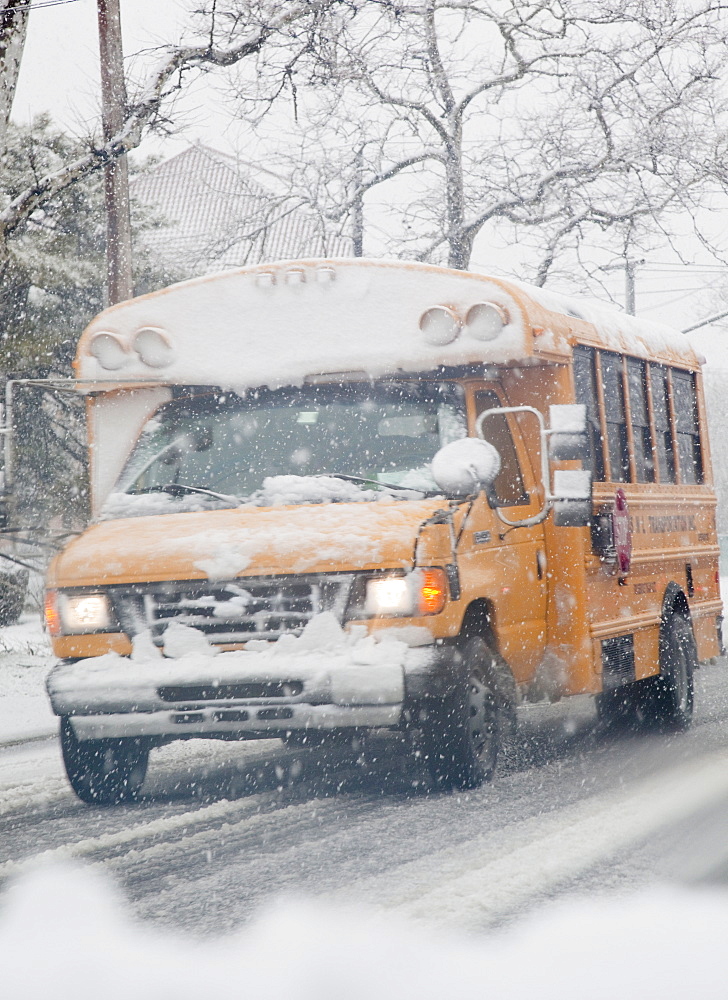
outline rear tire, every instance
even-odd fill
[[[664,625],[660,637],[660,675],[643,682],[642,709],[647,720],[656,723],[664,729],[682,731],[689,727],[692,720],[694,700],[693,674],[698,664],[696,645],[691,625],[685,617],[675,612]]]
[[[467,641],[463,651],[466,679],[459,681],[451,691],[440,699],[430,699],[422,725],[427,760],[433,779],[440,788],[465,790],[475,788],[493,777],[500,743],[499,697],[491,665],[493,657],[486,643],[481,638],[473,638]]]
[[[108,805],[137,800],[146,775],[149,752],[149,747],[138,739],[113,739],[81,741],[77,739],[70,720],[65,716],[61,721],[61,750],[68,779],[77,796],[87,804]]]

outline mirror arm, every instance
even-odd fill
[[[480,413],[476,420],[476,432],[478,436],[485,440],[483,429],[484,420],[492,413],[502,414],[513,413],[530,413],[538,420],[541,446],[541,477],[546,496],[542,509],[536,514],[528,518],[512,521],[503,514],[501,509],[495,504],[491,504],[501,522],[512,528],[533,526],[542,523],[549,515],[552,505],[552,500],[550,486],[550,473],[547,448],[547,432],[543,416],[540,411],[533,407],[527,405],[519,406],[491,408]]]
[[[485,493],[499,520],[510,528],[535,526],[546,520],[552,509],[556,510],[561,500],[582,499],[568,494],[563,498],[551,488],[551,472],[549,462],[549,441],[564,436],[563,420],[559,420],[556,427],[547,428],[542,413],[532,406],[523,405],[491,408],[478,415],[475,424],[476,432],[480,438],[485,440],[483,425],[486,418],[492,414],[525,413],[533,415],[539,423],[541,479],[544,491],[543,506],[538,513],[530,517],[513,521],[508,518],[494,500],[491,489]],[[577,460],[577,455],[566,454],[554,457],[556,461]],[[581,524],[577,521],[574,526],[584,526],[589,522],[585,519]],[[585,475],[590,478],[588,471],[583,471]],[[552,405],[552,413],[557,408]]]
[[[530,517],[514,521],[509,520],[502,512],[502,509],[496,506],[494,509],[497,516],[501,522],[512,528],[536,526],[546,520],[551,510],[551,502],[547,502],[541,510],[537,514]]]

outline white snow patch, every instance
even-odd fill
[[[403,507],[398,510],[396,501],[387,498],[375,504],[362,504],[357,507],[357,516],[352,518],[350,505],[327,504],[312,519],[306,508],[292,508],[279,516],[276,510],[262,510],[244,527],[230,527],[221,532],[212,528],[205,531],[159,538],[149,551],[162,562],[177,555],[180,550],[190,554],[193,565],[213,580],[232,579],[263,557],[272,566],[285,565],[289,573],[302,573],[324,563],[334,566],[379,564],[383,552],[413,532],[411,513]],[[385,504],[390,507],[391,516],[385,521],[377,514]]]
[[[294,505],[309,503],[355,502],[376,500],[380,494],[372,489],[363,489],[360,485],[335,477],[322,475],[318,476],[282,475],[264,478],[261,490],[249,499],[258,506],[271,506]]]
[[[365,378],[406,371],[430,371],[442,365],[524,360],[528,354],[522,311],[502,283],[480,276],[431,266],[394,261],[337,260],[280,261],[183,282],[147,296],[116,305],[100,314],[85,331],[78,348],[79,376],[84,379],[107,379],[109,374],[88,351],[89,340],[99,331],[110,331],[130,345],[140,328],[152,325],[165,331],[173,344],[176,357],[160,376],[169,384],[221,385],[236,388],[301,384],[308,375],[332,372],[361,372]],[[451,344],[429,345],[420,328],[420,317],[431,307],[445,304],[464,319],[473,305],[486,300],[504,306],[510,320],[495,341],[481,342],[466,327]],[[132,349],[118,377],[148,382],[152,373]],[[334,277],[334,281],[320,281],[322,265]],[[304,279],[294,283],[288,279],[293,268]],[[260,272],[274,275],[273,281],[260,282]]]
[[[519,288],[550,311],[575,317],[592,324],[603,339],[605,347],[618,351],[628,350],[639,356],[649,357],[656,353],[670,351],[682,356],[689,356],[692,350],[689,339],[680,331],[670,326],[630,315],[616,308],[586,297],[571,296],[535,286],[510,278],[507,282]]]
[[[256,550],[252,541],[245,546],[230,547],[224,546],[216,549],[210,556],[196,560],[193,564],[194,568],[200,570],[211,580],[229,580],[234,578],[244,571],[252,562],[252,558]]]
[[[163,492],[143,494],[133,494],[114,492],[108,496],[99,514],[99,521],[125,518],[208,510],[210,509],[210,502],[202,497],[191,494],[179,498]]]
[[[150,630],[147,629],[137,634],[132,641],[132,647],[131,660],[135,662],[147,662],[159,659],[162,655],[161,650],[154,644]]]
[[[167,627],[164,634],[164,652],[165,656],[177,659],[190,654],[206,657],[211,657],[218,654],[219,650],[210,643],[205,635],[197,629],[173,620]],[[153,644],[144,642],[144,647],[148,650],[152,648],[156,649]],[[139,649],[139,646],[135,646],[135,651]]]
[[[156,1000],[167,996],[182,1000],[221,995],[232,1000],[309,1000],[313,997],[364,1000],[436,1000],[456,996],[461,1000],[492,998],[559,1000],[612,1000],[615,996],[657,1000],[682,1000],[686,997],[723,1000],[728,973],[728,954],[724,946],[724,929],[728,920],[728,896],[723,892],[662,890],[624,900],[599,899],[552,907],[498,935],[462,937],[416,928],[389,915],[302,901],[281,901],[267,908],[251,925],[225,938],[205,942],[179,937],[129,919],[120,892],[94,871],[62,867],[42,868],[12,884],[6,892],[0,919],[0,952],[3,956],[3,993],[12,998],[54,997],[58,1000]]]
[[[192,628],[176,624],[168,627],[172,634],[170,644],[176,658],[160,658],[152,644],[144,640],[137,646],[133,660],[113,652],[64,665],[52,673],[49,684],[56,703],[88,699],[90,703],[123,704],[128,701],[136,703],[159,684],[198,683],[225,683],[250,678],[260,681],[276,681],[283,675],[289,675],[330,692],[335,703],[344,705],[355,704],[397,705],[403,700],[403,667],[409,648],[405,642],[382,634],[366,635],[363,626],[345,632],[329,611],[312,618],[300,636],[285,635],[273,643],[262,640],[249,641],[245,650],[217,653],[213,666],[209,657],[216,653],[203,634]]]
[[[392,473],[391,485],[399,488],[389,491],[385,483],[375,488],[326,475],[314,476],[283,475],[264,478],[262,487],[248,497],[217,499],[212,496],[190,494],[177,497],[164,492],[137,494],[115,492],[109,495],[97,519],[101,521],[126,518],[207,511],[227,507],[237,508],[295,506],[304,504],[357,503],[376,501],[388,502],[392,499],[421,499],[422,492],[433,492],[434,482],[427,466],[404,473]]]
[[[53,734],[57,727],[57,721],[51,710],[45,689],[45,679],[54,661],[47,636],[43,633],[39,618],[25,620],[17,625],[0,628],[0,745],[24,739]]]

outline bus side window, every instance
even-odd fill
[[[672,369],[672,382],[680,479],[683,484],[697,484],[703,482],[703,468],[694,377],[691,373]]]
[[[636,482],[655,482],[654,458],[653,454],[646,389],[646,363],[633,358],[628,358],[626,363],[634,447],[635,471]]]
[[[629,455],[626,420],[622,359],[621,356],[606,352],[600,352],[605,415],[611,482],[628,482],[630,478]]]
[[[512,506],[530,503],[530,499],[524,488],[522,477],[515,446],[506,415],[496,414],[485,419],[483,427],[483,435],[499,452],[501,459],[501,469],[494,483],[494,492],[500,506]],[[490,391],[476,392],[476,416],[488,409],[495,408],[503,405],[494,392]]]
[[[652,401],[656,434],[657,457],[661,483],[676,483],[676,475],[671,423],[670,419],[668,370],[663,366],[654,363],[649,365]]]
[[[573,351],[573,369],[576,401],[586,406],[589,443],[589,456],[583,466],[591,471],[595,481],[605,481],[605,474],[595,366],[595,349],[576,345]]]

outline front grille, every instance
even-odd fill
[[[110,597],[122,630],[132,636],[148,628],[159,646],[168,623],[175,621],[198,629],[216,643],[238,643],[257,638],[271,640],[286,634],[299,635],[314,616],[327,611],[343,622],[354,576],[349,574],[248,578],[225,583],[190,581],[175,583],[160,583],[110,588]]]
[[[187,685],[165,686],[158,689],[159,696],[163,701],[172,703],[231,700],[242,700],[264,698],[281,698],[298,696],[303,690],[302,681],[283,681],[281,682],[256,682],[209,685]]]

